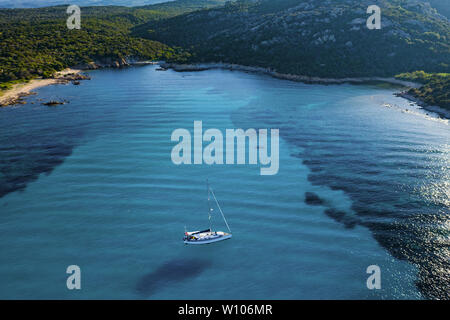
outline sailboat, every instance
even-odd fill
[[[185,230],[185,234],[183,239],[185,244],[196,244],[194,245],[207,244],[212,243],[229,239],[232,237],[232,234],[229,226],[213,191],[210,187],[207,180],[208,207],[208,216],[210,225],[209,229],[201,231],[195,231],[189,232]],[[226,225],[229,232],[217,231],[213,231],[212,224],[212,215],[213,209],[211,206],[211,200],[210,202],[211,195],[212,195]]]

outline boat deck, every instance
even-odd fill
[[[229,233],[218,231],[217,232],[211,231],[207,230],[209,231],[201,231],[187,232],[187,234],[184,239],[184,243],[187,244],[203,244],[215,242],[225,240],[231,238],[232,235]]]

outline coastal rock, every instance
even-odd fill
[[[88,76],[84,75],[80,73],[67,73],[69,74],[65,74],[62,76],[56,76],[53,78],[57,79],[71,81],[89,80],[92,79]]]
[[[157,62],[151,61],[144,61],[138,57],[132,56],[123,58],[111,57],[105,57],[86,63],[78,64],[73,68],[84,70],[93,70],[103,68],[120,68],[132,65],[137,65],[154,64]]]
[[[51,100],[49,101],[41,104],[48,106],[52,106],[61,105],[69,102],[67,101],[61,101]]]
[[[422,108],[423,109],[437,114],[441,117],[445,119],[450,119],[450,111],[446,109],[434,105],[430,105],[426,103],[419,98],[414,96],[413,92],[410,91],[412,90],[405,90],[405,91],[394,93],[395,96],[404,98],[416,104]]]
[[[81,66],[81,69],[86,69],[91,70],[98,69],[99,67],[98,65],[93,62],[88,62],[90,63],[85,64],[87,65]]]
[[[22,99],[24,98],[31,95],[35,95],[37,93],[33,92],[22,92],[24,93],[20,93],[16,96],[11,97],[2,101],[0,101],[0,107],[3,107],[15,105],[21,104],[19,105],[27,104],[25,103],[27,102]]]

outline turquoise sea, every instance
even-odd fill
[[[157,72],[155,65],[114,70],[105,69],[90,72],[91,79],[78,85],[60,85],[41,88],[25,105],[0,109],[0,298],[115,299],[404,299],[449,298],[450,158],[450,134],[448,122],[427,114],[392,94],[400,89],[382,85],[312,85],[274,79],[263,75],[217,70],[181,73],[171,71]],[[280,167],[277,175],[261,177],[259,165],[173,165],[170,155],[175,144],[170,138],[174,129],[183,128],[192,131],[195,120],[202,120],[204,129],[276,128],[280,130]],[[184,229],[195,230],[208,228],[206,183],[208,177],[233,232],[232,240],[204,246],[185,246],[182,240]],[[70,264],[81,267],[81,290],[68,290],[66,269]],[[369,265],[378,265],[381,270],[381,290],[369,290],[366,285]],[[43,106],[41,101],[68,99],[70,103],[54,107]],[[219,215],[214,215],[216,229],[227,229]]]

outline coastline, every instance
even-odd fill
[[[113,59],[105,59],[100,61],[96,61],[67,68],[61,71],[56,72],[52,78],[44,79],[37,78],[29,81],[30,82],[16,84],[10,89],[4,91],[0,96],[0,108],[25,103],[21,98],[34,94],[32,90],[42,87],[55,84],[66,84],[71,81],[90,79],[89,77],[81,75],[82,70],[92,70],[104,68],[118,68],[135,65],[139,66],[142,65],[157,64],[161,62],[133,59],[124,59],[117,61]]]
[[[342,84],[346,83],[361,84],[368,82],[378,81],[381,82],[387,82],[392,84],[415,88],[418,88],[422,85],[418,83],[392,78],[378,77],[357,77],[353,78],[349,77],[343,78],[327,78],[313,77],[302,75],[288,74],[280,73],[269,68],[258,67],[254,67],[236,64],[222,63],[210,63],[188,64],[161,63],[161,67],[179,72],[196,71],[202,71],[214,69],[219,69],[259,73],[269,75],[275,78],[300,82],[323,84]]]
[[[324,78],[290,74],[283,74],[267,68],[246,66],[237,64],[217,63],[181,64],[161,62],[137,61],[133,61],[129,64],[128,60],[125,65],[137,65],[158,64],[165,69],[172,69],[178,72],[185,72],[202,71],[216,69],[257,73],[268,75],[278,79],[308,83],[325,84],[342,84],[346,83],[357,84],[361,84],[369,82],[384,82],[411,88],[419,88],[422,84],[393,78],[378,77],[336,78]],[[109,67],[105,65],[97,65],[86,67],[79,66],[72,68],[67,68],[61,71],[55,73],[54,78],[44,79],[33,79],[26,83],[17,84],[0,95],[0,108],[24,103],[22,98],[35,93],[31,91],[48,85],[59,84],[65,84],[74,80],[81,80],[89,78],[79,74],[85,69],[93,69]],[[394,94],[415,103],[425,110],[433,112],[446,119],[450,119],[450,111],[437,106],[429,105],[405,91]],[[112,65],[113,68],[118,66]]]
[[[360,84],[377,81],[378,82],[383,82],[410,88],[418,88],[422,86],[422,84],[393,78],[379,77],[336,78],[324,78],[290,74],[285,74],[277,72],[268,68],[246,66],[237,64],[217,63],[182,64],[168,63],[160,63],[161,67],[179,72],[198,71],[202,71],[216,69],[221,69],[233,71],[241,71],[268,75],[278,79],[280,79],[307,83],[326,84],[342,84],[347,83],[356,84]],[[436,113],[441,117],[448,119],[450,119],[450,111],[437,106],[428,105],[420,99],[408,94],[407,90],[396,93],[395,95],[406,99],[415,103],[425,110]]]
[[[23,103],[21,99],[26,96],[33,94],[32,91],[38,88],[49,85],[58,84],[64,84],[78,77],[67,77],[71,75],[77,76],[83,70],[77,69],[68,68],[63,70],[56,73],[53,78],[45,79],[33,79],[26,83],[15,84],[12,88],[5,91],[0,97],[0,107],[4,107]]]
[[[415,103],[423,109],[437,114],[441,117],[443,118],[450,119],[450,111],[442,108],[442,107],[430,105],[424,102],[420,99],[416,97],[413,96],[406,91],[405,91],[400,92],[395,94],[396,96],[401,97]]]

